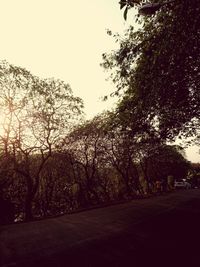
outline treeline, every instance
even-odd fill
[[[119,97],[119,101],[114,111],[102,114],[89,121],[83,121],[83,103],[81,99],[74,96],[69,85],[62,81],[53,79],[41,79],[22,68],[11,65],[6,62],[0,62],[0,210],[1,222],[9,222],[23,220],[29,221],[36,217],[41,218],[73,211],[84,207],[151,194],[159,190],[158,185],[162,183],[162,190],[170,190],[173,186],[173,179],[185,178],[191,165],[184,159],[184,152],[180,147],[167,145],[178,138],[189,137],[199,145],[200,113],[199,97],[200,79],[200,48],[199,5],[197,0],[184,0],[176,3],[173,9],[164,8],[153,16],[138,20],[144,25],[136,32],[132,26],[127,30],[122,38],[117,35],[113,36],[119,44],[119,48],[109,54],[103,54],[103,67],[111,72],[110,76],[115,85],[116,90],[114,94]],[[120,6],[131,8],[134,2],[127,1]]]
[[[49,157],[47,152],[27,153],[23,150],[19,150],[16,156],[12,150],[6,153],[2,149],[0,160],[0,177],[1,213],[3,222],[19,221],[58,215],[97,205],[123,200],[131,199],[149,194],[155,194],[158,189],[156,183],[158,181],[162,182],[164,191],[172,190],[173,185],[169,186],[169,176],[178,179],[186,177],[190,166],[183,156],[183,150],[177,146],[170,146],[160,142],[154,143],[136,138],[130,138],[117,127],[113,127],[113,118],[111,121],[111,113],[106,113],[98,116],[91,120],[78,125],[59,141],[52,151]],[[3,208],[5,216],[3,218]]]

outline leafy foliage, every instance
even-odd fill
[[[150,155],[144,159],[146,162],[147,174],[149,178],[150,176],[152,180],[158,180],[167,179],[167,176],[172,175],[176,180],[182,179],[187,177],[188,171],[190,167],[190,163],[185,159],[181,153],[182,149],[182,147],[165,145],[157,148],[152,155]]]
[[[126,8],[124,10],[124,11],[123,15],[125,20],[127,19],[128,10],[131,8],[132,8],[136,5],[140,4],[142,1],[140,0],[122,0],[118,3],[120,4],[120,9]]]
[[[165,139],[173,139],[178,133],[182,132],[186,135],[194,134],[198,129],[200,113],[199,105],[200,95],[199,89],[200,87],[200,44],[199,1],[195,0],[188,1],[184,0],[175,2],[170,6],[163,6],[161,10],[157,12],[155,16],[149,17],[143,19],[143,27],[139,30],[135,32],[131,26],[126,32],[124,38],[120,40],[120,48],[112,54],[103,56],[104,60],[104,67],[112,70],[112,78],[118,90],[124,90],[123,98],[118,107],[117,111],[123,124],[128,126],[134,129],[134,125],[137,124],[138,116],[142,117],[144,131],[147,124],[152,131],[156,130],[160,138]]]

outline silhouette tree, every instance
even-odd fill
[[[186,1],[175,1],[172,7],[163,6],[163,8],[152,17],[146,17],[141,19],[142,25],[138,31],[134,31],[133,27],[130,27],[122,38],[117,36],[120,45],[119,49],[108,55],[104,54],[104,67],[112,71],[112,79],[115,83],[117,89],[116,93],[118,94],[120,90],[123,96],[118,106],[117,111],[122,123],[134,131],[134,125],[139,115],[143,118],[143,122],[140,127],[145,131],[148,124],[152,130],[156,128],[158,137],[162,139],[174,139],[179,133],[189,136],[199,133],[199,118],[200,112],[199,105],[200,95],[199,91],[200,85],[200,45],[199,2],[196,0]]]
[[[1,87],[0,109],[3,116],[2,124],[4,131],[1,135],[1,146],[4,150],[5,155],[12,160],[13,168],[17,173],[24,177],[26,185],[25,208],[25,214],[26,220],[32,219],[33,213],[33,201],[39,186],[41,176],[41,172],[56,146],[64,135],[69,131],[81,112],[82,102],[80,99],[73,96],[70,86],[61,81],[52,79],[47,79],[43,80],[33,76],[27,71],[21,68],[10,65],[4,62],[0,67],[0,81]]]

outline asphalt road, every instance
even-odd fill
[[[101,208],[91,210],[78,213],[45,220],[28,223],[23,223],[14,225],[0,226],[0,266],[6,267],[11,266],[23,267],[42,266],[54,267],[75,266],[85,266],[89,267],[104,266],[108,266],[112,267],[119,266],[186,266],[200,266],[200,189],[183,190],[152,198],[140,200],[135,200],[127,203]]]

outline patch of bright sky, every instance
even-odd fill
[[[102,59],[102,54],[118,47],[113,38],[106,34],[106,29],[110,29],[114,32],[122,33],[129,23],[134,24],[133,12],[130,12],[128,22],[123,21],[123,15],[119,8],[118,0],[32,0],[0,0],[0,22],[1,28],[0,59],[5,60],[14,65],[23,67],[32,72],[32,74],[47,78],[52,77],[61,79],[70,84],[75,95],[79,96],[84,100],[85,106],[85,111],[87,118],[91,118],[98,113],[105,109],[111,108],[115,101],[102,102],[101,98],[114,90],[113,85],[105,80],[107,75],[100,66]]]
[[[105,81],[106,75],[100,65],[102,61],[102,54],[116,47],[114,39],[106,34],[106,29],[110,29],[115,32],[121,32],[129,25],[124,22],[117,0],[78,0],[74,1],[64,0],[10,0],[0,1],[1,7],[0,22],[1,28],[0,59],[5,59],[10,63],[19,66],[24,67],[40,77],[53,77],[61,79],[70,84],[75,95],[79,96],[84,100],[86,117],[90,118],[99,112],[111,105],[113,101],[109,103],[102,103],[101,97],[114,90],[113,85]]]

